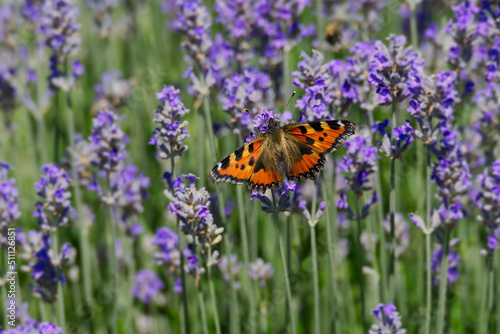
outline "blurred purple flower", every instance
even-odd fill
[[[8,179],[8,173],[11,168],[9,164],[0,160],[0,234],[0,249],[7,243],[7,235],[3,233],[13,226],[14,221],[18,219],[21,215],[18,204],[19,200],[19,193],[15,184],[16,180],[13,178]]]
[[[369,334],[405,334],[408,330],[400,328],[402,327],[401,317],[397,311],[396,307],[391,303],[385,305],[379,304],[372,312],[377,319],[379,323],[372,325],[369,331]]]
[[[117,111],[124,107],[128,103],[134,88],[137,84],[137,79],[133,77],[129,79],[124,79],[122,73],[119,71],[110,71],[103,74],[99,82],[94,87],[96,95],[92,110],[96,112],[100,110],[104,110]]]
[[[230,282],[232,275],[234,282],[234,288],[238,291],[241,287],[241,282],[238,281],[238,277],[239,273],[243,267],[243,263],[239,262],[236,254],[231,254],[230,258],[231,264],[231,272],[230,269],[229,262],[227,256],[222,256],[218,263],[218,267],[221,272],[226,283]]]
[[[71,196],[69,189],[70,185],[68,176],[65,170],[54,164],[47,164],[42,167],[41,172],[40,181],[34,184],[37,194],[43,199],[36,203],[36,209],[33,216],[37,218],[38,223],[44,232],[51,232],[61,227],[66,226],[69,220],[69,213],[72,209],[70,200]]]
[[[163,103],[154,111],[155,115],[154,121],[158,126],[153,133],[153,137],[151,137],[149,144],[157,146],[159,150],[159,157],[162,159],[172,159],[176,156],[180,156],[188,149],[187,145],[183,145],[182,141],[188,137],[187,128],[188,122],[182,119],[189,111],[180,100],[178,94],[181,92],[173,86],[164,86],[162,91],[155,96]]]
[[[127,155],[125,148],[128,143],[128,138],[118,125],[119,117],[110,111],[100,111],[93,120],[92,124],[92,134],[88,139],[90,143],[92,151],[94,151],[96,155],[96,159],[91,163],[101,171],[108,173],[121,169],[124,160]]]
[[[274,270],[271,263],[265,263],[262,258],[258,258],[254,261],[249,264],[248,274],[253,281],[258,282],[261,288],[265,288],[267,281],[271,278],[274,273]]]
[[[73,66],[72,72],[69,76],[69,68],[67,68],[67,59],[69,55],[76,51],[81,43],[81,39],[79,33],[81,27],[78,21],[79,10],[75,4],[74,0],[45,0],[41,7],[41,12],[39,32],[43,35],[45,45],[52,50],[52,54],[50,58],[50,67],[49,84],[52,89],[67,91],[74,86],[76,78],[83,73],[83,66]]]
[[[371,70],[374,65],[372,63],[372,59],[376,51],[374,44],[371,42],[359,42],[354,44],[350,51],[352,55],[346,59],[345,70],[350,76],[349,82],[352,82],[352,87],[357,89],[357,99],[361,109],[365,114],[374,110],[379,104],[376,97],[374,86],[370,84],[369,77]]]
[[[176,277],[180,274],[180,255],[178,245],[178,234],[174,231],[167,227],[162,227],[157,230],[152,242],[153,245],[157,246],[157,251],[155,252],[154,259],[155,263],[164,267],[169,275]]]
[[[441,273],[441,263],[443,256],[443,251],[442,244],[434,247],[435,248],[431,256],[431,270],[433,274],[432,283],[436,288],[440,279]],[[447,284],[449,285],[453,284],[459,277],[458,266],[461,262],[461,257],[456,253],[450,250],[448,254],[448,261]],[[460,240],[458,238],[450,240],[450,249],[454,247]]]
[[[405,251],[409,244],[410,238],[409,229],[410,225],[409,222],[404,219],[404,215],[401,213],[396,213],[395,216],[395,231],[394,229],[396,247],[395,250],[395,256],[398,257]],[[383,219],[382,225],[386,233],[386,240],[391,240],[387,237],[390,235],[390,217],[389,213],[384,221]],[[387,242],[387,248],[390,249],[390,242]]]
[[[113,12],[119,3],[119,0],[88,0],[86,1],[89,6],[94,12],[94,18],[95,28],[97,31],[100,38],[104,38],[108,36],[112,28],[112,16]]]
[[[148,270],[140,270],[135,277],[135,284],[132,288],[131,292],[133,296],[137,298],[144,304],[149,304],[154,298],[165,286],[165,285],[158,275],[154,271]]]

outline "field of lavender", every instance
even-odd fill
[[[0,239],[1,333],[386,333],[500,333],[500,67],[500,6],[494,1],[420,0],[273,0],[2,0],[0,6]],[[207,176],[213,165],[255,136],[266,131],[269,119],[277,115],[283,124],[345,118],[356,123],[356,133],[331,155],[314,181],[289,182],[266,193],[250,192],[244,185],[214,184]]]

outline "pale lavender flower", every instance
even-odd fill
[[[164,282],[160,278],[154,271],[148,270],[140,270],[135,277],[135,284],[132,288],[131,292],[133,296],[137,298],[144,304],[149,304],[160,292],[165,286]]]
[[[134,88],[137,84],[137,79],[133,77],[129,79],[124,79],[122,73],[119,71],[110,71],[103,74],[99,83],[94,86],[94,88],[96,95],[94,104],[92,108],[94,111],[103,110],[118,111],[125,106],[126,106],[129,101],[131,95]]]
[[[394,231],[395,241],[396,246],[395,249],[395,256],[397,257],[401,256],[408,246],[410,241],[410,237],[409,230],[410,225],[408,221],[405,220],[403,214],[398,212],[399,213],[395,213],[395,227]],[[390,235],[390,217],[389,213],[384,221],[383,219],[382,225],[386,233],[387,237]],[[387,242],[387,247],[389,250],[391,246],[390,242]]]
[[[112,15],[114,11],[118,4],[118,0],[87,0],[87,3],[91,8],[94,12],[94,18],[95,28],[98,33],[99,37],[103,38],[108,36],[111,30],[112,26]]]
[[[218,267],[221,272],[226,283],[230,282],[232,275],[234,282],[234,288],[238,291],[241,287],[241,283],[238,279],[238,275],[243,267],[243,263],[239,262],[236,254],[232,254],[229,258],[225,255],[221,257],[218,263]],[[228,264],[230,259],[231,265]]]
[[[162,227],[156,230],[156,234],[152,242],[153,245],[157,246],[157,250],[155,253],[154,258],[154,262],[164,267],[169,275],[173,275],[175,277],[180,274],[180,254],[178,246],[178,234],[174,231],[167,227]]]
[[[258,283],[261,288],[266,288],[267,282],[271,278],[274,273],[274,270],[271,263],[265,263],[262,258],[258,258],[254,261],[249,264],[248,274],[252,280]]]
[[[414,140],[413,136],[414,134],[414,130],[411,125],[410,121],[407,120],[405,124],[395,128],[393,133],[387,132],[386,128],[388,124],[389,120],[387,119],[377,124],[377,129],[382,137],[382,141],[378,141],[379,150],[386,156],[392,159],[402,159],[402,154],[407,150],[409,146]],[[394,144],[392,141],[392,136],[394,133]]]

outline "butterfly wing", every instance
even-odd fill
[[[280,186],[282,182],[281,176],[277,170],[265,165],[262,155],[266,146],[267,134],[263,134],[255,139],[239,148],[234,152],[223,159],[213,167],[209,174],[209,176],[214,183],[221,182],[226,182],[234,184],[241,184],[245,183],[249,189],[259,191],[264,191],[269,188],[274,188]]]
[[[322,170],[326,161],[325,154],[335,151],[343,142],[347,138],[355,133],[355,123],[347,120],[330,120],[328,121],[321,121],[305,123],[298,123],[286,125],[282,128],[287,138],[296,142],[299,147],[301,157],[294,162],[287,174],[287,178],[293,180],[314,179],[315,174]]]

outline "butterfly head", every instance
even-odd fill
[[[280,121],[278,117],[273,117],[275,118],[270,118],[268,122],[268,132],[273,133],[275,133],[279,131],[280,127]]]

